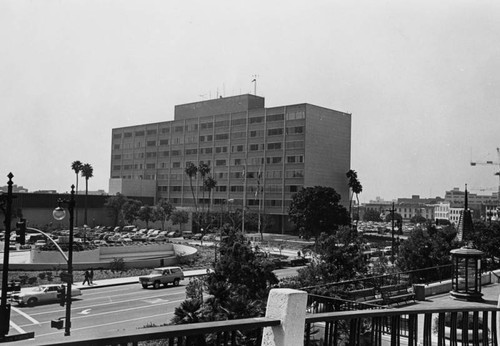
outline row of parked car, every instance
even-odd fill
[[[92,242],[97,245],[104,245],[110,243],[120,243],[143,242],[166,242],[170,241],[170,238],[177,238],[182,236],[181,232],[177,230],[171,231],[163,231],[156,229],[138,229],[134,227],[125,226],[123,229],[119,229],[115,228],[114,230],[96,234]]]

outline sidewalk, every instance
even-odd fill
[[[93,285],[83,285],[79,282],[72,285],[74,287],[83,290],[89,289],[106,287],[123,285],[130,284],[139,284],[139,276],[133,277],[128,277],[108,279],[98,280],[94,280]],[[207,271],[206,269],[200,269],[196,270],[189,270],[184,272],[185,279],[190,279],[188,278],[206,275]]]

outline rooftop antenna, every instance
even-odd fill
[[[253,78],[252,83],[254,83],[254,94],[256,97],[257,93],[256,95],[257,83],[257,79],[258,75],[254,75],[252,76]]]

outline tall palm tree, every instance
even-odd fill
[[[78,195],[78,176],[81,170],[83,165],[81,161],[77,160],[75,161],[73,161],[71,165],[72,170],[75,172],[76,176],[76,193],[74,194]],[[76,205],[74,209],[75,213],[75,225],[78,225],[78,212],[76,207]]]
[[[208,207],[207,213],[210,213],[211,199],[211,194],[213,190],[216,186],[217,185],[217,181],[211,176],[209,176],[204,180],[203,185],[204,183],[204,190],[207,190],[209,194],[208,197],[209,202]]]
[[[202,187],[203,203],[202,212],[204,212],[205,208],[206,201],[205,200],[205,185],[206,179],[211,170],[210,166],[209,165],[205,163],[201,163],[198,167],[198,173],[200,173],[202,180]]]
[[[85,178],[86,185],[85,198],[85,207],[84,220],[84,224],[87,225],[87,212],[88,208],[87,206],[88,186],[88,181],[92,176],[93,178],[93,167],[88,163],[87,163],[82,166],[81,170],[81,174],[83,178]]]
[[[186,162],[185,172],[188,176],[190,180],[190,186],[192,194],[196,213],[197,213],[198,209],[197,203],[194,191],[193,184],[193,180],[196,176],[198,171],[198,167],[194,164],[191,162]]]
[[[352,216],[351,212],[353,197],[356,196],[358,208],[358,216],[359,214],[359,196],[358,196],[362,191],[362,186],[357,177],[357,173],[353,170],[349,170],[346,174],[347,178],[349,179],[348,184],[348,185],[352,192],[352,195],[350,196],[349,213]]]

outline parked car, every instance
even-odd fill
[[[179,237],[181,236],[181,232],[177,230],[173,231],[169,231],[167,234],[167,237],[171,238],[175,237]]]
[[[193,232],[189,231],[184,231],[182,235],[184,239],[192,239],[194,235]]]
[[[203,234],[201,233],[197,233],[193,235],[192,238],[194,240],[201,240],[203,238]]]
[[[308,262],[307,258],[303,257],[296,257],[290,260],[290,265],[293,266],[302,266],[307,264]]]
[[[38,303],[55,302],[59,301],[58,295],[60,290],[66,289],[65,285],[59,284],[49,284],[45,285],[41,285],[37,287],[32,287],[24,289],[21,289],[21,291],[11,295],[11,301],[16,302],[20,305],[25,305],[32,306],[38,304]],[[82,294],[80,289],[73,287],[71,289],[71,297],[79,296]]]
[[[215,235],[213,234],[207,234],[202,237],[203,241],[214,241],[215,239]]]
[[[144,289],[151,285],[156,289],[157,289],[162,285],[166,287],[170,282],[175,286],[179,285],[180,281],[184,279],[184,273],[180,267],[161,267],[153,269],[149,275],[139,277],[139,281]]]
[[[149,240],[151,241],[160,242],[162,242],[168,241],[168,238],[166,236],[162,235],[157,235],[159,236],[153,237]]]
[[[122,232],[135,232],[135,230],[137,230],[135,226],[133,225],[128,225],[123,227]]]
[[[135,234],[131,237],[132,242],[133,241],[141,241],[143,242],[147,240],[147,236],[145,234],[137,233]]]

